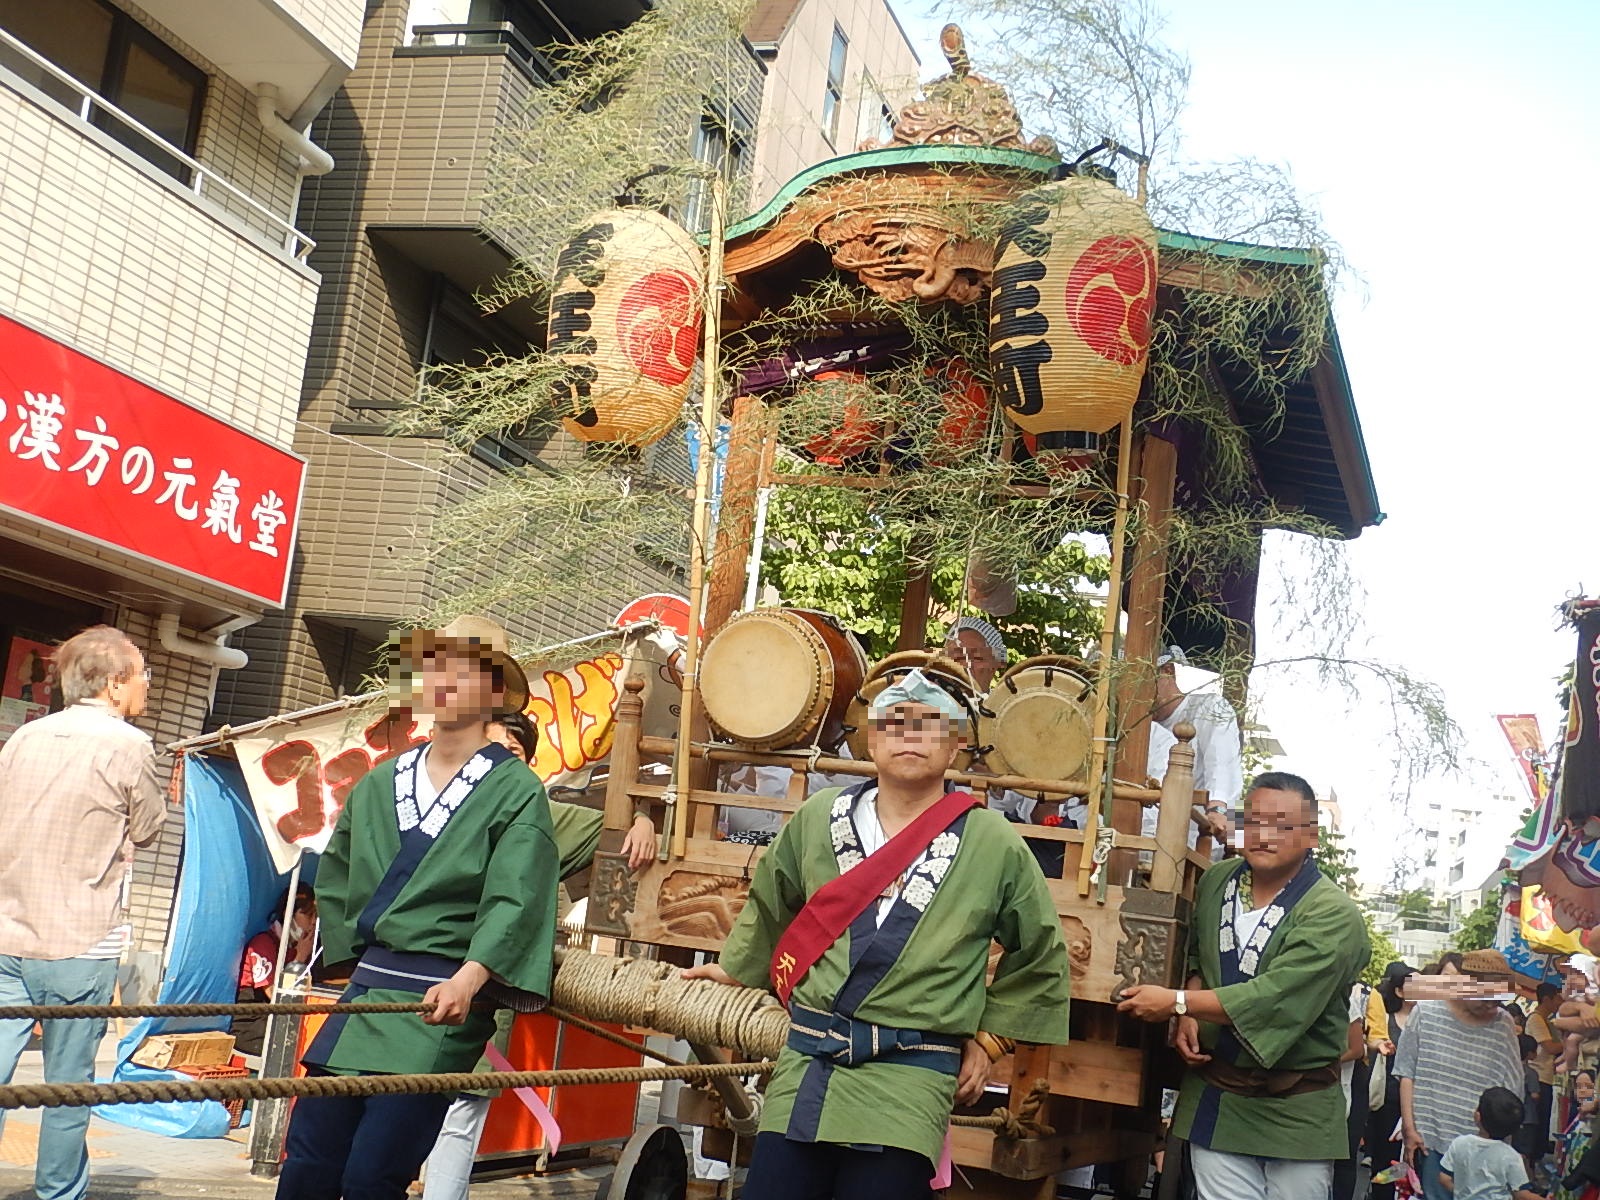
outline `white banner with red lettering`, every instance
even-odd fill
[[[235,738],[233,743],[269,848],[279,871],[288,870],[302,851],[319,853],[325,848],[350,789],[373,766],[427,740],[430,719],[389,711],[385,697],[376,694],[367,702],[334,712],[314,711],[303,717],[289,716],[258,735]],[[570,666],[529,671],[530,700],[526,711],[540,738],[532,767],[548,787],[585,787],[594,768],[607,760],[615,733],[616,709],[625,679],[634,671],[645,680],[643,732],[672,737],[682,699],[679,638],[669,629],[618,631],[616,648],[596,650]]]

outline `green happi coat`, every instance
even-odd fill
[[[874,1024],[966,1038],[979,1031],[1034,1043],[1065,1043],[1068,1037],[1069,965],[1059,921],[1047,885],[1031,853],[1001,814],[978,808],[968,812],[959,846],[897,960],[857,1007],[855,1017]],[[744,905],[719,960],[732,977],[748,987],[769,987],[769,966],[779,937],[812,893],[841,873],[832,824],[838,788],[819,792],[802,805],[761,858]],[[876,1060],[831,1070],[814,1141],[899,1147],[937,1161],[948,1124],[957,1078],[920,1066]],[[812,1059],[785,1047],[770,1080],[760,1130],[788,1134],[795,1097]],[[851,933],[844,933],[795,987],[793,1002],[828,1011],[849,972]],[[1005,949],[992,985],[984,987],[991,941]]]
[[[1283,915],[1263,950],[1254,978],[1224,986],[1220,937],[1226,886],[1247,864],[1234,859],[1213,865],[1198,883],[1188,971],[1215,992],[1243,1049],[1235,1066],[1300,1071],[1336,1066],[1348,1047],[1350,990],[1370,958],[1370,944],[1359,908],[1343,890],[1321,875]],[[1339,1083],[1290,1097],[1245,1097],[1210,1087],[1193,1068],[1184,1079],[1173,1123],[1174,1134],[1215,1151],[1301,1160],[1338,1160],[1348,1156],[1345,1098]],[[1201,1021],[1202,1049],[1216,1055],[1222,1027]]]
[[[551,985],[559,856],[544,786],[528,767],[510,757],[494,766],[461,803],[409,879],[374,925],[375,941],[389,950],[480,963],[501,981],[523,991],[548,997]],[[378,764],[354,786],[319,864],[315,883],[326,962],[358,959],[365,949],[356,922],[402,846],[394,794],[396,760]],[[330,1053],[320,1037],[306,1059],[338,1072],[420,1073],[471,1071],[495,1029],[493,1014],[475,1008],[462,1026],[425,1025],[417,1016],[353,1016],[345,1018]],[[416,1003],[417,993],[373,987],[360,998],[368,1002]]]

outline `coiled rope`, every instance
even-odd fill
[[[722,984],[707,980],[685,980],[676,966],[651,960],[618,958],[568,950],[561,963],[553,985],[553,1003],[594,1020],[661,1030],[691,1043],[732,1047],[754,1058],[776,1058],[787,1041],[790,1021],[787,1011],[765,991]]]

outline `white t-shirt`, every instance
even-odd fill
[[[858,799],[853,811],[853,819],[862,844],[863,853],[869,857],[885,846],[889,839],[878,816],[876,801],[877,787],[871,787],[864,790]],[[881,927],[891,911],[906,878],[916,866],[926,859],[928,852],[924,851],[908,865],[899,882],[891,887],[891,894],[879,900],[876,917],[877,924]]]

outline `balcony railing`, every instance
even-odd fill
[[[245,221],[282,246],[284,252],[297,261],[304,262],[316,244],[292,224],[104,98],[9,33],[0,28],[0,66],[12,67],[18,59],[46,74],[50,86],[33,85],[52,100],[72,112],[89,127],[99,129],[95,121],[96,114],[149,145],[164,158],[173,159],[187,171],[187,179],[170,176],[196,197]]]
[[[559,68],[513,25],[506,22],[469,22],[453,24],[418,25],[413,27],[411,41],[401,52],[411,56],[440,55],[495,52],[501,48],[534,82],[542,84],[554,83],[562,77]]]

